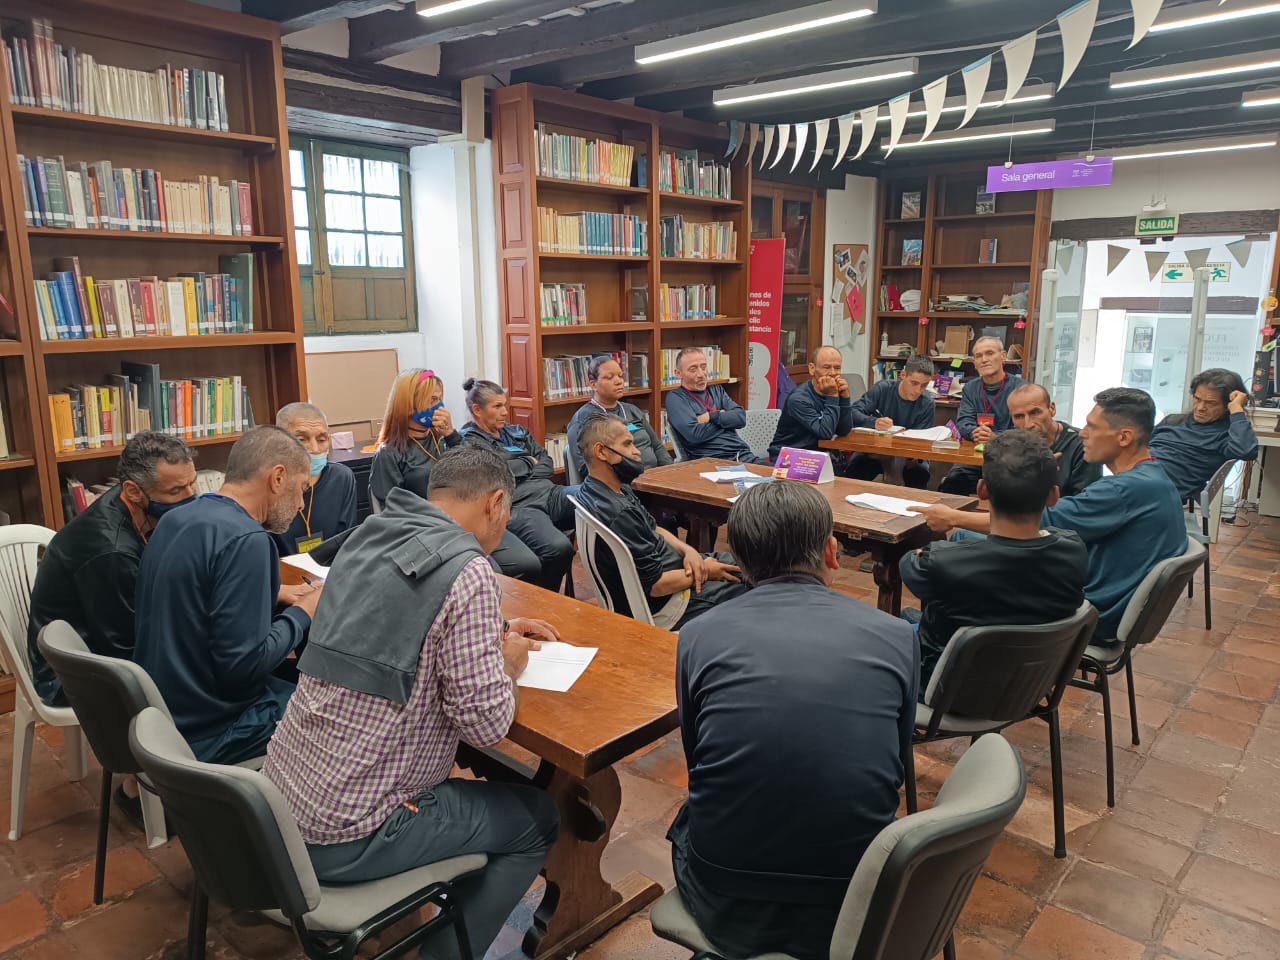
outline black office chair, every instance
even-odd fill
[[[150,706],[132,720],[129,741],[135,756],[157,791],[176,826],[195,873],[189,932],[190,957],[203,960],[209,896],[237,910],[280,911],[292,926],[307,957],[313,960],[353,960],[364,941],[432,903],[440,909],[438,915],[374,955],[374,960],[388,960],[409,951],[438,929],[452,924],[462,960],[472,960],[463,917],[450,883],[485,867],[485,855],[459,856],[371,882],[331,886],[320,885],[292,814],[277,788],[256,770],[197,762],[170,718]]]
[[[979,738],[960,759],[929,810],[908,815],[883,828],[866,851],[853,874],[833,934],[830,950],[831,960],[929,960],[943,950],[953,960],[952,929],[996,840],[1022,804],[1026,788],[1025,772],[1016,751],[998,733]],[[657,936],[685,946],[701,958],[719,958],[685,906],[677,888],[656,901],[649,918]],[[739,960],[793,960],[787,954],[771,953],[764,957]]]
[[[1059,703],[1093,634],[1098,618],[1098,611],[1086,600],[1070,618],[1044,624],[972,626],[957,630],[942,653],[925,693],[924,702],[917,705],[915,743],[993,732],[1036,716],[1048,723],[1051,759],[1056,857],[1066,857],[1065,826],[1059,718]],[[918,809],[913,754],[907,762],[906,778],[907,806],[909,813]]]

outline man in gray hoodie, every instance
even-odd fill
[[[466,444],[447,452],[432,466],[428,502],[403,488],[390,491],[383,511],[353,531],[334,560],[299,668],[299,686],[270,744],[263,772],[281,791],[297,821],[319,879],[325,883],[365,882],[466,853],[488,854],[486,869],[455,884],[474,956],[481,958],[540,870],[559,828],[556,808],[545,792],[528,786],[448,778],[460,740],[481,748],[497,744],[513,722],[517,699],[516,679],[540,639],[557,640],[555,628],[538,620],[502,620],[498,582],[487,556],[501,540],[509,515],[514,483],[502,457],[482,446]],[[445,930],[423,943],[423,956],[451,958],[458,954],[452,932]]]

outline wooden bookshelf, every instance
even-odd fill
[[[654,161],[664,149],[697,150],[701,159],[723,162],[727,131],[721,127],[536,85],[522,84],[493,91],[492,119],[505,386],[509,391],[512,418],[540,437],[561,432],[587,396],[547,399],[543,357],[619,352],[649,356],[649,383],[631,385],[626,398],[648,412],[651,422],[660,430],[666,385],[661,382],[661,349],[717,344],[729,358],[729,379],[722,381],[735,400],[744,403],[747,362],[747,256],[750,242],[749,203],[752,176],[744,155],[731,165],[730,199],[660,190]],[[539,248],[537,211],[541,205],[562,212],[634,213],[648,224],[649,251],[643,256],[549,253]],[[539,124],[549,131],[631,145],[646,164],[646,186],[640,186],[634,163],[630,185],[584,183],[537,174],[535,131]],[[735,259],[720,260],[661,256],[659,218],[677,214],[692,222],[732,221],[737,243]],[[659,321],[657,294],[661,283],[677,285],[715,284],[717,317]],[[589,323],[573,326],[541,326],[540,291],[543,283],[584,283]],[[642,321],[632,321],[631,290],[642,286],[648,291],[648,312]]]
[[[150,71],[166,65],[216,71],[225,77],[228,132],[129,120],[12,103],[5,83],[0,102],[0,291],[15,307],[17,326],[0,345],[3,402],[11,457],[0,461],[0,506],[14,522],[33,522],[56,528],[64,524],[63,489],[69,475],[91,484],[113,475],[120,446],[55,452],[47,395],[73,384],[104,384],[123,359],[157,363],[165,380],[239,375],[247,389],[255,423],[270,423],[279,405],[307,397],[292,213],[279,27],[274,23],[180,0],[10,0],[0,17],[6,36],[38,17],[51,19],[56,42],[93,55],[100,64]],[[41,227],[27,225],[17,156],[64,156],[68,162],[108,160],[118,167],[151,167],[175,181],[206,175],[251,184],[254,235],[239,236]],[[53,271],[53,258],[79,256],[82,274],[100,279],[218,272],[219,254],[253,253],[253,331],[226,334],[42,340],[33,283]],[[219,468],[239,433],[187,438],[199,451],[197,467]]]
[[[933,355],[950,326],[972,327],[976,338],[984,327],[1004,327],[1006,347],[1017,345],[1026,359],[1008,362],[1007,368],[1019,367],[1027,378],[1035,376],[1033,368],[1040,274],[1047,262],[1052,191],[1036,191],[996,194],[994,213],[976,213],[977,192],[985,189],[985,168],[946,167],[929,170],[915,169],[883,178],[879,184],[878,261],[874,294],[879,305],[880,290],[888,285],[921,291],[921,306],[915,311],[875,309],[871,326],[873,349],[871,379],[875,380],[875,364],[906,359],[878,354],[881,334],[887,334],[889,344],[910,343],[920,354]],[[974,311],[940,311],[935,308],[943,294],[978,294],[994,306],[1019,283],[1028,285],[1026,315],[991,314]],[[917,265],[902,265],[904,240],[921,242],[921,262]],[[919,217],[903,217],[903,194],[920,193]],[[996,263],[979,262],[982,239],[997,240]],[[971,358],[965,357],[961,371],[967,378],[975,375]],[[950,359],[934,360],[941,370],[950,365]],[[1023,329],[1014,325],[1024,319]]]

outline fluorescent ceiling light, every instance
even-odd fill
[[[1279,141],[1276,134],[1258,134],[1260,135],[1220,138],[1209,138],[1123,149],[1114,151],[1104,150],[1095,151],[1102,155],[1108,155],[1115,161],[1139,159],[1145,159],[1275,147]]]
[[[1053,119],[1033,121],[995,126],[984,126],[970,127],[947,133],[935,133],[926,140],[922,140],[917,137],[901,139],[895,149],[901,149],[990,140],[995,140],[1049,133],[1055,130],[1056,124]]]
[[[1223,76],[1227,76],[1269,69],[1280,68],[1280,52],[1270,50],[1252,54],[1226,57],[1118,72],[1110,74],[1110,89],[1121,89]]]
[[[493,2],[495,0],[448,0],[448,2],[438,3],[427,6],[423,0],[417,0],[417,13],[422,16],[429,17],[445,14]]]
[[[773,81],[722,88],[713,92],[713,102],[717,107],[842,88],[915,75],[918,68],[917,57],[896,60]]]
[[[635,61],[640,64],[650,64],[780,37],[842,23],[869,16],[876,12],[878,0],[830,0],[792,10],[637,46],[635,50]]]
[[[1280,14],[1280,3],[1275,1],[1246,3],[1237,2],[1226,8],[1220,6],[1220,0],[1206,0],[1208,1],[1169,9],[1149,28],[1149,33],[1155,33],[1228,22],[1269,14]]]
[[[1257,107],[1276,106],[1280,105],[1280,88],[1271,88],[1244,92],[1242,99],[1242,107]]]
[[[1021,91],[1012,99],[1007,101],[1002,100],[999,92],[988,93],[979,105],[979,110],[1050,100],[1056,94],[1056,83],[1043,83],[1023,87]],[[965,108],[965,99],[963,94],[945,99],[942,113],[964,112]],[[917,118],[926,116],[926,110],[922,107],[908,112],[908,118]],[[890,118],[887,112],[882,111],[878,118],[879,122],[888,122]]]

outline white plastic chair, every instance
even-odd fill
[[[682,446],[679,436],[674,429],[670,429],[668,435],[670,441],[674,452],[674,458],[675,462],[680,462],[688,460],[689,458]]]
[[[568,496],[576,511],[576,532],[580,557],[594,584],[599,605],[611,611],[617,611],[615,601],[597,565],[596,558],[597,541],[603,542],[612,552],[632,618],[665,629],[672,629],[683,615],[688,605],[689,595],[687,590],[671,596],[663,607],[655,613],[650,611],[648,600],[636,569],[634,559],[625,543],[609,529],[573,496]]]
[[[746,410],[746,425],[737,431],[738,435],[756,456],[762,459],[768,457],[768,449],[774,439],[781,416],[781,410],[776,408]]]
[[[35,723],[39,721],[64,728],[64,758],[69,780],[80,781],[86,773],[86,747],[74,713],[70,707],[49,707],[42,702],[34,689],[27,652],[27,633],[30,616],[30,594],[35,577],[39,551],[50,542],[55,532],[40,525],[19,524],[0,527],[0,648],[3,652],[6,667],[16,679],[11,793],[11,823],[8,840],[15,841],[21,837]]]
[[[369,495],[371,515],[377,515],[381,513],[383,509],[383,504],[371,491]]]

